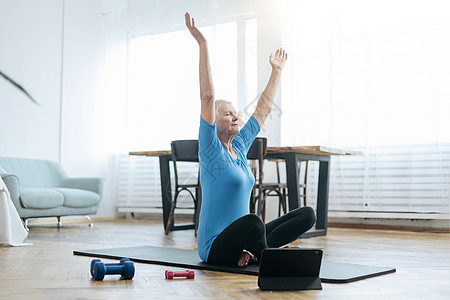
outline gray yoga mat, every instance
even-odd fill
[[[218,271],[252,275],[258,275],[259,271],[259,264],[251,264],[246,267],[239,267],[215,265],[202,262],[199,257],[196,250],[148,246],[136,246],[134,247],[128,247],[72,251],[76,255],[113,259],[128,258],[134,262],[154,264],[185,268]],[[347,283],[373,277],[395,272],[395,268],[363,265],[342,263],[322,262],[320,274],[321,281],[325,283]]]

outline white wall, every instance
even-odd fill
[[[34,157],[58,160],[59,152],[59,131],[61,55],[62,51],[61,41],[62,31],[62,2],[58,0],[47,0],[43,1],[23,0],[14,1],[0,0],[0,70],[21,84],[42,106],[36,106],[22,93],[7,81],[0,77],[0,156]]]
[[[64,33],[63,88],[62,115],[61,162],[76,175],[82,176],[86,170],[96,171],[95,155],[94,149],[95,145],[94,135],[95,129],[95,112],[96,102],[100,98],[101,84],[100,72],[103,61],[104,44],[102,39],[101,6],[100,1],[87,1],[65,0]]]
[[[104,99],[105,83],[104,77],[106,51],[105,40],[105,30],[103,22],[103,11],[109,9],[108,4],[114,5],[119,1],[64,0],[64,32],[63,41],[64,47],[62,88],[61,149],[61,162],[71,176],[99,176],[105,178],[105,185],[103,199],[96,217],[110,217],[115,216],[115,191],[112,181],[112,170],[108,166],[107,157],[103,156],[99,152],[104,140],[101,130],[101,125],[109,111],[101,107]]]
[[[102,112],[108,114],[104,109],[103,93],[107,88],[103,80],[105,61],[105,50],[103,12],[122,8],[124,1],[50,0],[41,1],[25,0],[16,1],[0,0],[0,70],[21,84],[42,106],[36,106],[17,89],[4,79],[0,77],[0,156],[9,156],[49,159],[61,161],[70,176],[101,176],[107,178],[103,202],[96,217],[110,217],[115,215],[114,206],[115,190],[111,185],[111,169],[107,164],[107,157],[99,158],[102,139],[98,124],[103,121]]]

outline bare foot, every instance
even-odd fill
[[[246,250],[243,250],[240,257],[238,261],[238,266],[244,267],[247,266],[250,260],[254,260],[256,258],[253,254]]]

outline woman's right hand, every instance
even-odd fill
[[[201,43],[206,43],[206,40],[202,33],[199,30],[195,25],[195,22],[193,17],[191,21],[191,19],[190,14],[186,12],[185,17],[186,25],[188,29],[194,38],[195,38],[199,45],[203,44]]]

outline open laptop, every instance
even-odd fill
[[[319,249],[283,248],[268,248],[263,250],[261,258],[259,270],[258,285],[261,290],[318,290],[322,289],[320,277],[319,277],[323,251]]]

